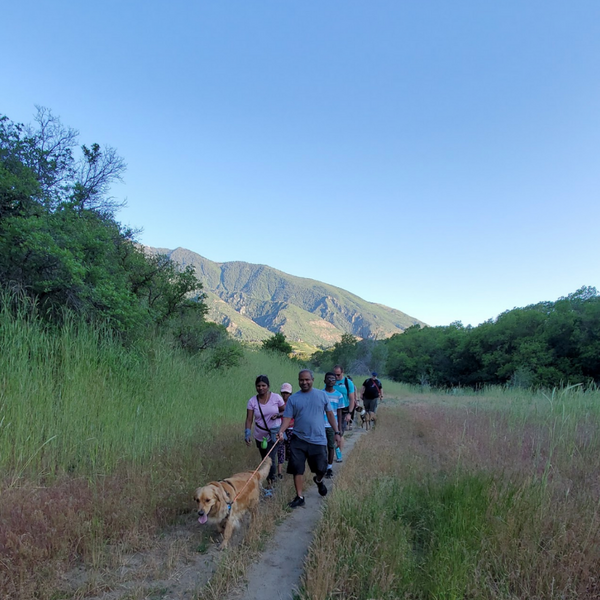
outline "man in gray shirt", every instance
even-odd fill
[[[289,398],[283,413],[282,423],[277,438],[279,442],[283,441],[283,433],[289,426],[290,422],[294,418],[294,426],[292,438],[290,444],[290,458],[288,463],[287,474],[293,474],[297,497],[288,505],[292,508],[304,505],[303,488],[305,467],[307,460],[310,470],[316,475],[313,479],[317,485],[319,494],[324,497],[327,493],[327,488],[322,481],[327,469],[327,444],[323,416],[325,411],[329,422],[334,429],[336,442],[342,437],[337,429],[337,423],[326,393],[322,390],[313,389],[314,376],[311,370],[302,370],[299,374],[299,383],[300,391],[294,394]]]

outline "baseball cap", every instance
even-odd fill
[[[292,393],[292,385],[288,383],[283,383],[281,386],[280,392],[285,392]]]
[[[377,372],[372,372],[372,376],[377,377]]]

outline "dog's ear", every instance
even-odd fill
[[[225,501],[225,496],[224,491],[222,487],[218,482],[214,482],[211,486],[213,488],[214,496],[216,501],[221,502]]]

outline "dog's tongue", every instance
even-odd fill
[[[198,518],[199,523],[204,524],[207,522],[208,518],[206,514],[203,515]]]

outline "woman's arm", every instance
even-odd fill
[[[247,416],[245,424],[245,429],[250,429],[252,425],[254,416],[254,411],[251,409],[247,409]]]
[[[251,409],[247,409],[247,416],[245,424],[245,443],[249,446],[251,443],[251,428],[253,420],[254,415],[254,411]]]
[[[285,407],[285,402],[284,402],[282,397],[276,394],[276,407],[278,411],[278,413],[272,416],[271,419],[274,420],[281,418]]]

